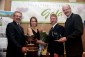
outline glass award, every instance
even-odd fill
[[[59,40],[62,36],[62,35],[56,32],[52,32],[52,36],[54,39],[55,40]]]

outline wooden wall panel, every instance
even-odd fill
[[[38,26],[39,29],[42,29],[46,31],[47,33],[51,27],[51,24],[49,23],[45,24],[47,23],[43,24],[39,23]],[[28,23],[24,23],[22,24],[21,24],[24,29],[25,34],[27,34],[27,29],[29,26],[29,24]],[[60,25],[64,26],[64,24],[62,22]]]
[[[10,11],[11,9],[11,4],[12,0],[5,0],[5,4],[4,8],[5,6],[4,10],[6,11]]]
[[[38,28],[41,30],[42,29],[46,31],[47,33],[51,27],[51,25],[49,24],[38,24]],[[29,26],[29,24],[25,23],[23,24],[21,24],[24,29],[25,34],[27,34],[27,29]]]
[[[85,2],[85,0],[77,0],[77,2]]]

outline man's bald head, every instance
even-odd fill
[[[67,4],[63,6],[62,9],[65,15],[67,16],[71,15],[72,12],[71,9],[70,5]]]

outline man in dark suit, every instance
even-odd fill
[[[58,42],[55,40],[57,40],[63,36],[64,32],[64,27],[58,24],[57,22],[57,18],[56,14],[51,14],[50,17],[50,21],[52,25],[52,27],[49,32],[49,38],[48,45],[47,52],[50,53],[50,57],[54,57],[56,54],[56,56],[63,57],[64,53],[64,47],[62,42]]]
[[[24,48],[25,42],[25,38],[23,28],[19,25],[21,21],[22,17],[22,13],[18,11],[15,11],[13,15],[13,22],[9,23],[7,26],[6,31],[6,35],[8,40],[8,44],[7,49],[6,57],[24,57],[24,53],[27,52],[27,48],[25,46]]]
[[[62,9],[64,13],[67,17],[67,19],[65,23],[65,37],[62,38],[57,41],[61,42],[65,42],[66,54],[67,57],[82,57],[83,50],[82,41],[82,37],[81,37],[83,33],[83,25],[81,17],[77,14],[72,13],[70,5],[64,5],[62,8]]]

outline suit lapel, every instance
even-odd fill
[[[52,34],[53,27],[52,27],[49,32],[50,37]]]
[[[68,17],[65,23],[65,28],[69,26],[71,24],[69,23],[73,23],[71,22],[72,20],[72,16],[74,15],[73,12],[69,18]]]
[[[17,25],[21,33],[22,31],[23,33],[23,28],[19,25]]]
[[[58,28],[58,24],[57,23],[53,29],[53,26],[50,30],[49,35],[52,35],[56,28],[57,29]]]
[[[13,22],[14,27],[18,32],[19,34],[21,32],[22,34],[23,31],[21,27],[19,28],[16,22]],[[21,29],[21,30],[20,31],[20,29]]]

